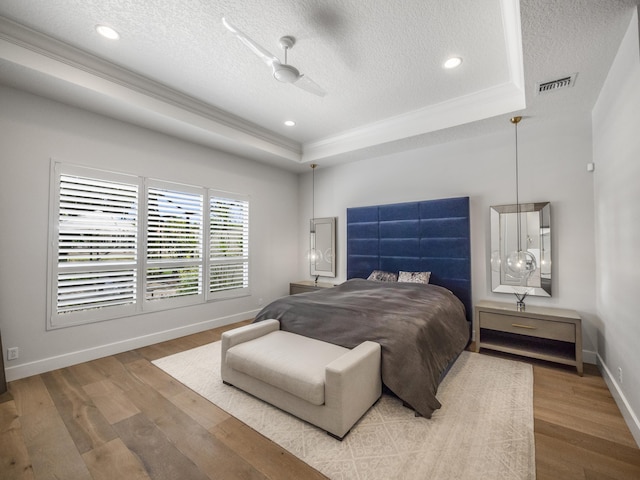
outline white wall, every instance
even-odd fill
[[[316,217],[338,216],[338,281],[344,281],[346,274],[346,208],[360,206],[461,196],[470,196],[472,248],[472,278],[473,300],[490,299],[515,303],[514,295],[492,293],[488,261],[490,249],[490,205],[515,203],[515,151],[514,128],[506,117],[503,128],[494,134],[334,167],[316,169]],[[551,201],[552,231],[553,293],[552,298],[528,297],[526,303],[574,309],[582,315],[584,326],[584,348],[587,360],[595,363],[596,328],[595,321],[595,270],[593,228],[593,175],[586,170],[587,163],[591,162],[591,122],[589,113],[580,118],[524,118],[519,127],[520,201],[525,202]],[[305,229],[311,214],[311,174],[305,174],[301,185],[300,250],[307,248],[307,233]],[[299,271],[300,279],[309,279],[308,266],[302,263]]]
[[[595,166],[595,192],[596,274],[597,312],[601,321],[598,327],[598,351],[604,374],[637,441],[640,445],[640,369],[640,312],[637,301],[640,287],[640,57],[638,15],[636,11],[613,64],[593,112],[593,147]],[[618,375],[622,368],[622,381]]]
[[[175,337],[223,324],[253,317],[260,305],[288,292],[288,283],[297,273],[298,223],[298,177],[291,173],[219,152],[18,91],[0,87],[0,294],[0,326],[4,348],[20,347],[20,359],[5,363],[9,380]],[[49,171],[51,158],[61,161],[189,184],[206,186],[250,195],[250,242],[252,295],[248,297],[51,331],[46,331],[47,243],[49,200]]]

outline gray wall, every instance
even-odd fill
[[[640,317],[637,303],[640,285],[640,55],[638,25],[638,14],[636,10],[593,112],[593,146],[596,169],[595,176],[596,280],[597,312],[600,320],[598,326],[598,351],[604,374],[637,440],[640,444],[640,425],[637,418],[640,413]]]
[[[9,380],[220,325],[253,317],[260,305],[288,292],[288,282],[296,276],[298,266],[295,254],[298,243],[298,180],[295,174],[222,153],[15,90],[0,87],[0,141],[1,149],[0,201],[0,326],[4,347],[20,347],[20,359],[5,363]],[[247,297],[46,332],[47,264],[47,236],[49,220],[50,158],[61,161],[184,183],[211,187],[250,195],[251,275],[252,295]]]
[[[474,301],[490,298],[498,301],[515,302],[514,295],[492,293],[488,260],[490,252],[490,205],[515,203],[515,180],[514,128],[506,117],[495,134],[415,150],[331,168],[319,168],[316,172],[316,216],[338,216],[338,281],[345,279],[346,233],[346,207],[460,196],[470,196],[472,248],[472,284]],[[527,303],[578,310],[584,320],[586,359],[594,363],[597,334],[595,318],[595,267],[593,229],[593,175],[586,170],[587,163],[591,162],[591,122],[589,113],[577,118],[524,118],[519,127],[520,199],[524,202],[550,201],[553,233],[552,245],[553,279],[553,294],[552,298],[528,297]],[[311,174],[305,174],[301,189],[301,225],[306,225],[310,216]],[[309,279],[308,267],[302,264],[299,273],[301,278]],[[300,229],[301,251],[306,245],[306,232]]]

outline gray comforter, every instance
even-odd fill
[[[258,314],[255,320],[278,319],[283,330],[347,347],[351,349],[367,339],[379,343],[382,349],[382,380],[391,391],[420,414],[428,418],[441,406],[436,397],[437,389],[443,374],[449,365],[467,345],[469,338],[469,329],[462,302],[446,289],[435,285],[367,281],[362,279],[352,279],[336,287],[307,293],[284,297],[269,304]]]

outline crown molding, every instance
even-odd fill
[[[503,84],[495,86],[438,104],[432,105],[341,133],[337,135],[303,144],[302,162],[305,163],[339,155],[381,144],[421,135],[524,109],[526,104],[524,81],[524,66],[519,2],[508,0],[501,0],[500,5],[502,15],[507,66],[510,80]]]
[[[163,85],[76,48],[0,16],[0,58],[10,62],[117,101],[126,102],[128,106],[163,119],[165,123],[176,122],[178,131],[190,125],[197,129],[200,137],[204,134],[227,143],[239,143],[243,150],[252,149],[299,163],[302,149],[300,144],[255,125],[227,112],[171,89]]]
[[[112,115],[122,119],[132,112],[128,121],[213,147],[259,160],[275,162],[280,166],[298,168],[309,162],[332,158],[336,160],[348,154],[391,142],[396,142],[526,108],[521,26],[519,2],[500,0],[505,45],[508,80],[503,84],[356,128],[333,136],[301,144],[251,123],[239,117],[176,91],[128,70],[0,16],[0,58],[64,82],[113,101],[113,112],[120,106],[120,114]]]
[[[438,104],[419,109],[318,141],[305,143],[303,147],[302,161],[306,163],[381,144],[418,136],[523,109],[526,107],[525,91],[511,82]]]

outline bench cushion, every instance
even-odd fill
[[[350,351],[346,348],[288,332],[278,330],[250,341],[241,343],[232,347],[227,351],[226,360],[229,367],[283,390],[304,400],[315,405],[323,405],[325,400],[325,367],[334,360]]]

